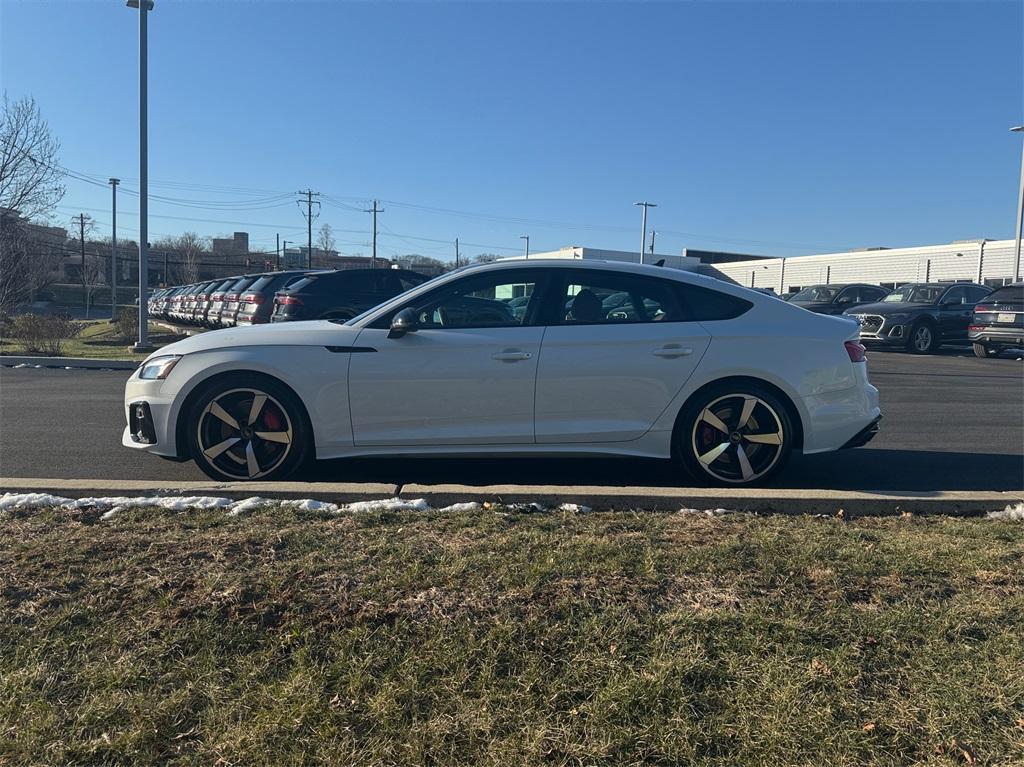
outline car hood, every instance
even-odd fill
[[[889,314],[915,312],[932,306],[931,304],[902,302],[877,302],[875,303],[859,305],[847,311],[847,313],[854,314],[876,314],[884,316]]]
[[[257,325],[224,329],[200,333],[163,347],[151,356],[161,356],[171,354],[185,354],[231,348],[259,346],[343,346],[352,343],[361,329],[342,324],[322,320],[306,321]]]

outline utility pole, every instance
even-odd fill
[[[460,263],[459,240],[460,238],[455,238],[455,267],[459,269]]]
[[[377,227],[377,214],[384,211],[384,209],[378,207],[378,201],[374,199],[372,209],[368,209],[363,211],[364,212],[372,214],[372,224],[373,230],[372,245],[371,268],[376,268],[377,252],[377,236],[378,232]]]
[[[111,320],[117,320],[117,281],[118,277],[117,272],[118,263],[117,240],[117,206],[116,202],[117,198],[116,192],[117,186],[120,182],[116,177],[108,179],[112,189],[112,231],[111,254]]]
[[[276,270],[280,271],[281,267],[281,258],[280,241],[280,237],[279,232],[276,236]]]
[[[312,222],[314,218],[312,211],[313,204],[315,203],[319,210],[320,202],[313,199],[315,197],[319,197],[320,193],[311,191],[311,188],[299,193],[306,196],[306,203],[307,209],[305,214],[307,221],[307,268],[312,268]]]
[[[519,238],[525,241],[525,256],[528,260],[530,253],[529,246],[529,242],[530,238],[529,235],[523,235]]]
[[[655,241],[656,231],[651,229],[651,239],[649,248],[649,252],[652,257],[652,263],[653,261],[653,256],[655,252]]]
[[[633,203],[635,206],[639,206],[643,208],[642,225],[642,238],[640,252],[640,263],[644,264],[644,254],[646,247],[646,226],[647,222],[648,208],[658,207],[655,203],[652,203],[645,201]]]

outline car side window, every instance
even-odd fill
[[[951,304],[961,304],[965,303],[965,288],[957,286],[947,290],[940,302],[942,305]]]
[[[535,270],[511,269],[470,276],[453,282],[417,299],[415,303],[401,307],[415,309],[420,329],[454,329],[512,327],[528,324],[535,308],[535,297],[539,295],[540,276]],[[389,327],[393,312],[373,322],[373,327]]]
[[[635,323],[680,321],[684,319],[671,282],[622,272],[579,271],[573,270],[564,275],[563,290],[558,291],[556,301],[560,302],[556,319],[557,324],[576,325]]]
[[[984,288],[978,287],[966,287],[967,297],[967,303],[973,304],[977,303],[989,295],[990,291]]]
[[[887,295],[889,291],[883,288],[861,288],[861,300],[874,302],[879,301]]]
[[[750,309],[753,305],[750,301],[707,288],[683,283],[675,283],[674,289],[685,316],[688,320],[699,321],[715,321],[732,319],[740,316]]]
[[[844,304],[859,302],[859,288],[855,287],[849,287],[842,290],[836,298],[835,301],[836,304]]]

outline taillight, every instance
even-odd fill
[[[864,345],[857,341],[846,341],[844,345],[849,356],[851,362],[857,363],[858,362],[866,362],[866,349]]]
[[[993,312],[997,311],[996,307],[992,305],[975,305],[975,312]]]
[[[302,305],[303,301],[299,298],[294,296],[284,296],[277,299],[277,303],[281,305]]]
[[[227,294],[224,298],[225,301],[234,301],[238,299],[238,294]]]
[[[984,330],[984,326],[978,325],[970,325],[968,328],[969,331],[979,331]]]
[[[244,302],[250,303],[258,305],[264,303],[265,299],[264,294],[254,293],[243,295],[241,300]]]

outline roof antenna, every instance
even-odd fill
[[[659,267],[663,267],[665,263],[665,260],[663,257],[654,263],[654,266]]]

